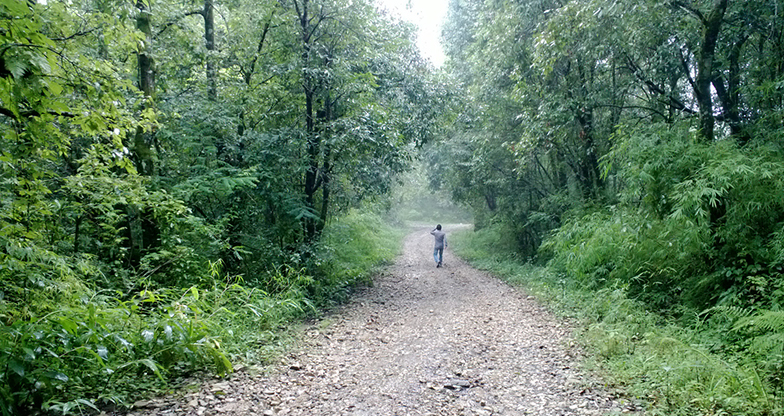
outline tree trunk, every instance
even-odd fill
[[[305,98],[305,119],[306,151],[308,168],[305,174],[305,201],[306,207],[311,213],[315,212],[315,194],[318,188],[317,183],[319,172],[319,156],[321,144],[320,137],[315,131],[314,106],[316,89],[315,80],[309,69],[311,54],[311,27],[309,13],[309,0],[302,0],[301,4],[295,0],[294,4],[297,9],[301,33],[301,39],[303,47],[302,57],[303,67],[303,87]],[[315,240],[317,232],[315,219],[308,216],[303,219],[304,225],[305,241],[310,242]]]
[[[139,11],[136,22],[138,28],[145,36],[144,46],[138,52],[139,89],[143,92],[144,100],[143,109],[151,105],[155,91],[155,78],[154,61],[150,54],[152,39],[152,33],[151,12],[143,0],[139,0],[136,5]],[[154,218],[153,209],[149,207],[142,207],[137,218],[132,215],[128,214],[128,229],[130,234],[129,243],[131,247],[129,260],[133,266],[138,266],[145,252],[158,246],[160,241],[160,230]],[[140,127],[138,127],[134,139],[134,149],[137,173],[144,176],[152,176],[155,172],[154,156],[151,144],[153,138]],[[133,238],[133,221],[140,221],[141,234],[137,240]]]
[[[152,36],[151,13],[144,1],[139,0],[136,5],[139,11],[136,21],[137,27],[145,36],[145,40],[144,44],[137,53],[138,75],[138,87],[142,91],[145,102],[142,106],[146,107],[153,96],[155,91],[154,62],[149,53],[152,40]],[[135,154],[137,172],[142,175],[149,176],[154,173],[154,163],[151,142],[141,127],[138,127],[136,132],[133,145]]]
[[[331,155],[332,148],[330,144],[331,134],[331,122],[333,119],[333,104],[328,84],[325,93],[322,126],[320,133],[324,136],[324,146],[323,167],[321,171],[321,187],[322,191],[321,210],[319,220],[316,231],[319,236],[326,224],[329,212],[330,195]],[[330,59],[326,57],[326,66],[329,67]]]
[[[577,119],[580,125],[581,129],[579,136],[582,142],[581,150],[582,154],[579,163],[580,172],[579,173],[583,196],[586,200],[596,196],[602,183],[601,179],[598,159],[594,141],[593,130],[593,109],[582,109],[578,115]]]
[[[581,141],[581,145],[579,159],[579,174],[582,187],[583,198],[589,199],[597,195],[601,182],[599,166],[593,133],[594,117],[593,105],[588,97],[590,93],[584,92],[581,98],[581,108],[578,108],[576,117],[581,129],[578,134]],[[594,80],[594,68],[591,62],[588,73],[586,76],[585,66],[578,57],[577,64],[578,75],[582,85],[589,89],[592,85]]]
[[[713,7],[707,16],[698,15],[701,19],[703,26],[703,35],[697,62],[697,73],[695,83],[695,94],[699,106],[700,122],[700,135],[704,142],[712,142],[714,138],[714,130],[715,118],[713,112],[713,107],[711,91],[711,84],[713,79],[715,51],[722,22],[729,0],[714,0]]]
[[[81,224],[83,220],[84,214],[81,214],[77,216],[75,223],[73,242],[73,251],[74,255],[79,254],[80,246],[79,242],[81,235],[80,231],[81,227]]]
[[[497,204],[496,197],[494,193],[486,192],[484,195],[485,201],[487,205],[489,211],[494,212],[495,212],[497,208]]]
[[[268,34],[270,30],[272,21],[276,11],[274,9],[269,16],[268,20],[265,23],[257,48],[256,53],[250,62],[247,69],[243,70],[243,78],[246,90],[250,91],[251,83],[258,59],[263,49]],[[242,105],[240,110],[239,119],[237,130],[237,135],[241,138],[244,134],[246,127],[246,122],[245,118],[246,112],[245,107],[246,99],[244,94],[242,100]]]
[[[321,185],[322,192],[322,196],[320,218],[316,232],[320,235],[326,224],[329,213],[330,196],[331,188],[330,190],[331,174],[331,147],[328,143],[325,147],[324,162]]]
[[[728,61],[728,76],[726,88],[722,78],[717,76],[713,80],[712,84],[716,90],[718,98],[721,102],[724,121],[728,123],[730,130],[732,136],[737,137],[741,145],[745,144],[747,138],[742,137],[742,133],[739,107],[740,103],[740,55],[744,44],[748,38],[748,35],[743,35],[733,44],[729,52]]]
[[[214,13],[213,0],[205,0],[203,12],[205,35],[205,46],[207,51],[206,62],[206,75],[208,86],[208,100],[213,101],[217,101],[217,92],[216,71],[214,65],[215,38],[214,17]]]

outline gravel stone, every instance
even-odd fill
[[[641,413],[633,403],[604,389],[601,381],[579,371],[580,352],[571,338],[571,327],[552,315],[531,296],[469,266],[447,250],[443,267],[437,269],[432,260],[433,239],[428,228],[419,228],[405,238],[403,253],[392,266],[375,278],[373,286],[361,289],[351,301],[305,331],[299,346],[268,371],[238,371],[226,380],[203,384],[198,393],[139,403],[133,413],[142,416],[224,415],[228,416],[273,415],[309,416],[316,415],[376,416],[383,415],[476,415],[543,416],[628,414]],[[454,231],[455,227],[447,226],[446,232]]]

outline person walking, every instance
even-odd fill
[[[439,223],[435,229],[430,232],[435,238],[434,257],[436,263],[436,267],[439,268],[442,266],[443,258],[443,250],[448,246],[445,232],[442,231],[442,227]]]

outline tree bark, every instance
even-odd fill
[[[497,204],[496,197],[494,193],[485,192],[484,197],[489,211],[494,212],[495,212],[497,208]]]
[[[135,4],[139,11],[136,21],[137,27],[145,36],[144,44],[137,53],[138,77],[138,86],[144,97],[145,102],[142,106],[146,107],[154,95],[155,89],[154,61],[149,52],[152,40],[152,35],[151,12],[144,1],[140,0]],[[138,127],[134,139],[134,148],[136,163],[136,168],[140,175],[149,176],[154,173],[154,162],[150,141],[141,127]]]
[[[246,89],[249,91],[251,86],[251,82],[254,74],[257,62],[265,44],[268,34],[270,30],[273,18],[275,14],[275,10],[273,10],[265,23],[256,51],[247,68],[242,71]],[[245,118],[246,112],[245,108],[246,100],[245,96],[242,97],[242,105],[240,110],[239,119],[237,130],[237,135],[241,138],[244,134],[246,127],[246,122]]]
[[[577,109],[576,119],[581,129],[578,134],[581,144],[578,162],[579,170],[578,174],[582,189],[583,197],[587,200],[597,195],[601,184],[601,179],[593,128],[594,124],[594,113],[591,101],[587,99],[588,93],[583,93],[581,99],[580,108]],[[584,65],[578,57],[577,64],[577,72],[582,85],[588,87],[593,84],[594,78],[594,68],[592,63],[586,76]]]
[[[136,21],[137,27],[145,36],[145,41],[143,47],[137,53],[139,77],[139,88],[143,94],[144,100],[143,109],[151,105],[155,92],[155,76],[154,61],[150,53],[153,36],[152,32],[151,13],[147,3],[143,0],[138,0],[136,6],[139,11]],[[133,209],[127,207],[129,241],[131,254],[129,260],[133,266],[138,266],[145,252],[158,246],[160,242],[160,230],[154,218],[153,209],[149,206],[141,208],[138,217],[132,214]],[[142,127],[138,127],[134,139],[134,149],[137,173],[144,176],[151,176],[155,174],[154,156],[151,144],[153,139],[144,131]],[[133,234],[133,225],[134,221],[139,221],[141,232],[137,239]]]
[[[332,148],[330,144],[331,134],[331,122],[333,119],[333,104],[330,92],[329,85],[327,85],[325,91],[323,117],[320,134],[324,136],[324,154],[323,167],[321,171],[321,188],[322,192],[320,217],[316,228],[316,232],[319,236],[326,224],[329,213],[330,193],[330,185]],[[330,63],[329,56],[324,60],[327,67]]]
[[[208,86],[208,100],[213,101],[217,101],[217,89],[216,72],[214,64],[215,39],[214,16],[214,7],[213,0],[205,0],[202,14],[204,19],[205,39],[205,46],[207,51],[206,62],[206,75]]]
[[[711,91],[711,85],[714,78],[714,65],[715,51],[724,16],[728,5],[728,0],[714,0],[711,10],[706,17],[699,11],[681,2],[674,3],[696,16],[700,21],[703,27],[702,39],[697,59],[697,72],[694,86],[695,94],[699,107],[700,122],[699,133],[703,141],[710,142],[714,141],[715,118],[713,111],[713,103]]]
[[[722,106],[722,114],[723,118],[729,125],[731,134],[739,139],[741,146],[746,141],[741,135],[741,131],[742,133],[739,107],[740,103],[740,55],[744,44],[749,37],[743,34],[732,46],[729,52],[728,63],[727,83],[725,88],[724,80],[718,76],[714,78],[712,84],[716,90],[717,94]]]
[[[577,117],[578,122],[581,128],[579,135],[582,142],[581,150],[582,154],[579,160],[579,173],[583,196],[586,200],[596,196],[602,184],[597,153],[595,146],[593,131],[593,111],[591,108],[580,110]]]
[[[315,80],[309,68],[311,57],[311,39],[312,31],[309,13],[309,0],[295,0],[294,4],[298,14],[303,50],[302,54],[303,72],[303,87],[305,98],[305,121],[306,151],[308,168],[305,174],[305,201],[306,207],[311,213],[315,212],[315,194],[318,188],[317,181],[319,174],[319,156],[321,144],[320,137],[315,131],[314,105],[316,90]],[[304,218],[304,236],[307,243],[315,240],[317,232],[315,219],[309,216]]]

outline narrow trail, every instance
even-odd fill
[[[149,402],[149,408],[136,410],[136,415],[353,415],[591,415],[618,414],[634,411],[595,387],[595,383],[576,369],[576,351],[570,340],[570,331],[533,299],[457,259],[447,249],[444,268],[435,268],[432,257],[433,239],[428,229],[417,229],[407,236],[403,252],[394,265],[376,279],[373,287],[364,289],[348,304],[337,311],[322,324],[309,329],[301,345],[268,374],[253,375],[242,371],[227,380],[205,385],[198,391],[171,402]]]

